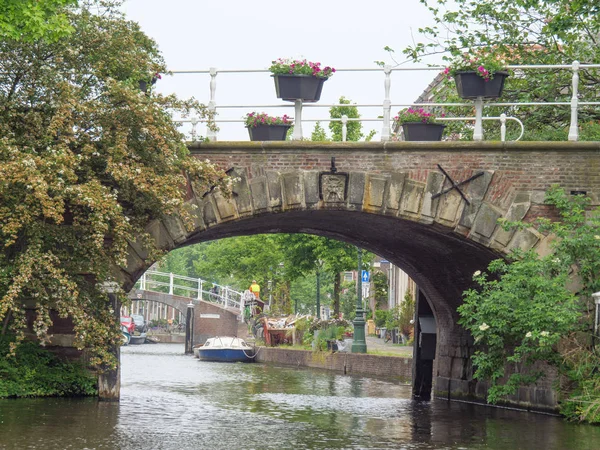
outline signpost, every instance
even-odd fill
[[[363,283],[368,283],[370,280],[370,272],[367,270],[362,270],[361,279]]]

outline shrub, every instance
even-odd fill
[[[0,398],[9,397],[87,396],[97,394],[96,379],[79,364],[75,363],[62,361],[54,355],[37,344],[32,342],[24,342],[17,347],[15,356],[5,357],[9,350],[9,345],[14,339],[0,336],[0,390]]]

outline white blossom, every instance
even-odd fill
[[[483,324],[479,326],[479,329],[482,331],[484,331],[490,328],[491,327],[484,322]]]
[[[543,337],[549,336],[549,332],[547,331],[542,331],[540,334],[541,336],[545,336]]]
[[[481,275],[481,271],[480,270],[476,270],[478,271],[474,272],[473,276],[476,277],[480,275]]]
[[[532,337],[532,333],[531,332],[527,332],[525,336],[527,338],[528,338]]]

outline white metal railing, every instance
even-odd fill
[[[222,286],[199,278],[195,278],[169,273],[160,272],[149,270],[142,275],[135,285],[137,289],[180,296],[195,301],[202,300],[219,304],[227,308],[233,308],[242,310],[243,306],[242,297],[243,293],[237,291],[227,286]],[[217,286],[217,291],[206,290],[206,286]]]
[[[345,72],[383,72],[383,103],[357,104],[321,104],[317,103],[305,104],[298,99],[294,104],[295,111],[293,139],[303,139],[303,122],[327,121],[342,121],[343,137],[347,131],[346,124],[351,121],[367,122],[372,121],[382,122],[381,141],[389,141],[392,136],[392,108],[403,108],[412,106],[429,107],[434,106],[448,108],[470,106],[475,107],[475,117],[444,118],[443,120],[457,120],[474,121],[474,140],[479,141],[483,140],[483,120],[499,120],[501,124],[501,139],[505,141],[506,131],[506,120],[514,120],[521,126],[521,134],[517,140],[522,137],[525,128],[518,118],[502,115],[498,117],[483,117],[483,111],[485,106],[505,106],[570,107],[571,114],[568,140],[577,141],[579,137],[578,122],[578,113],[580,106],[600,106],[600,101],[580,101],[579,96],[579,72],[583,69],[600,69],[600,64],[583,64],[576,61],[569,65],[509,65],[507,69],[522,70],[546,70],[557,69],[570,70],[572,74],[572,93],[570,102],[528,102],[520,103],[484,102],[481,97],[472,102],[456,103],[393,103],[390,94],[392,82],[391,73],[397,71],[435,71],[440,72],[445,68],[440,66],[422,67],[392,67],[388,65],[381,68],[345,68],[336,70],[336,77]],[[217,78],[218,74],[271,73],[266,69],[232,69],[220,70],[214,67],[207,70],[177,70],[170,72],[175,75],[192,74],[210,74],[208,109],[215,113],[220,110],[251,108],[290,108],[290,103],[274,104],[217,105],[216,100]],[[302,117],[303,108],[326,108],[348,106],[363,108],[381,108],[383,114],[379,117],[353,119],[345,117],[338,119],[323,118],[319,119],[306,119]],[[182,123],[190,123],[192,139],[195,140],[197,133],[197,124],[207,120],[195,118],[187,120],[176,120]],[[244,119],[223,119],[217,118],[216,123],[236,122],[243,123]],[[211,140],[216,140],[217,136],[215,131],[209,129],[206,136]]]

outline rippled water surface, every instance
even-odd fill
[[[101,403],[93,399],[50,399],[0,400],[0,449],[234,449],[299,448],[508,449],[600,449],[600,427],[569,424],[556,417],[440,401],[421,403],[410,401],[410,387],[379,379],[341,375],[329,372],[254,364],[231,364],[202,362],[183,354],[183,346],[165,344],[147,345],[122,348],[122,388],[120,404]]]

